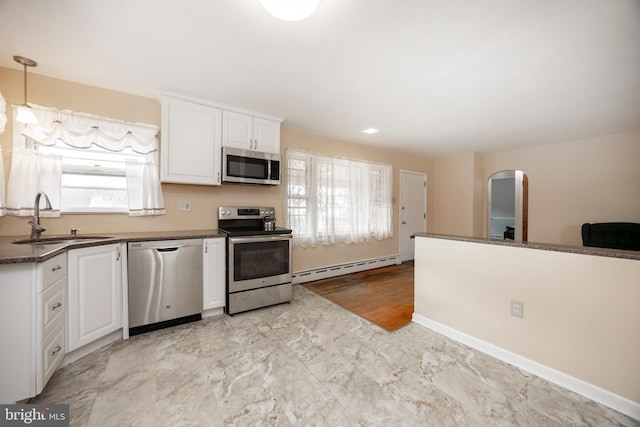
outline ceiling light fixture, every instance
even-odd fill
[[[13,59],[20,64],[24,66],[24,104],[18,107],[18,111],[16,116],[16,120],[22,123],[28,124],[38,122],[35,114],[27,102],[27,67],[36,67],[38,63],[26,57],[18,56],[14,56]]]
[[[313,14],[319,6],[320,0],[260,0],[260,3],[264,9],[277,18],[287,21],[299,21],[305,19]]]
[[[369,135],[374,134],[379,132],[379,130],[374,128],[366,128],[368,129],[363,129],[361,132]]]

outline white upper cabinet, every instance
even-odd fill
[[[220,185],[221,181],[220,171],[221,165],[221,135],[222,110],[217,108],[169,95],[163,93],[162,100],[161,166],[161,182],[209,185]]]
[[[168,183],[215,185],[221,185],[221,146],[227,146],[250,150],[254,150],[279,154],[280,150],[280,125],[283,119],[236,107],[217,103],[203,99],[164,91],[160,91],[162,105],[161,150],[161,181]]]
[[[276,120],[271,120],[260,117],[229,111],[223,111],[223,126],[222,145],[241,149],[254,150],[279,154],[280,148],[280,121]]]

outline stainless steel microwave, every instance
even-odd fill
[[[262,152],[251,150],[246,150],[230,147],[222,147],[222,181],[230,183],[258,184],[265,185],[279,185],[281,182],[281,156],[278,154]]]

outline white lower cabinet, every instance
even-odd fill
[[[71,352],[108,334],[122,328],[122,254],[120,244],[107,245],[68,250],[69,273],[67,331],[67,352]]]
[[[67,261],[66,254],[61,254],[41,263],[17,264],[0,266],[0,339],[2,343],[0,370],[0,403],[4,404],[24,400],[40,393],[55,370],[60,364],[65,353],[65,328],[67,272]]]
[[[207,310],[225,307],[225,238],[212,238],[203,240],[203,313]]]

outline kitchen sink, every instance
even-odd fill
[[[99,240],[111,238],[110,236],[104,236],[78,235],[74,236],[69,235],[65,236],[53,236],[37,238],[32,238],[18,239],[11,242],[14,244],[49,245],[50,244],[77,243],[84,241],[93,240]]]

